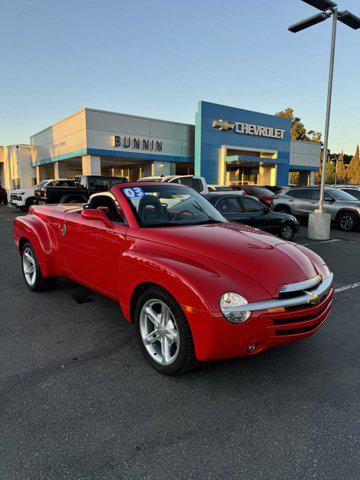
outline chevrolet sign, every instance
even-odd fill
[[[222,131],[234,130],[234,133],[251,135],[271,138],[280,139],[284,139],[285,130],[275,128],[256,125],[240,122],[230,122],[225,120],[219,119],[221,120],[216,120],[212,123],[212,127],[218,129]]]

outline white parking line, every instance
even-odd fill
[[[336,294],[337,293],[342,292],[347,290],[355,288],[360,287],[360,282],[358,282],[356,283],[341,287],[339,287],[334,290]]]
[[[321,241],[315,241],[315,243],[305,243],[302,245],[307,246],[314,246],[318,244],[331,243],[342,241],[342,239],[339,239],[335,238],[337,239],[332,239]]]

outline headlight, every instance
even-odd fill
[[[222,313],[226,319],[233,323],[242,323],[246,321],[250,316],[251,312],[238,308],[243,307],[248,303],[246,299],[240,295],[232,292],[228,292],[223,294],[220,300],[220,308]]]

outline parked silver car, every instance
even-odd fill
[[[344,231],[352,231],[358,229],[360,222],[360,202],[356,198],[340,189],[332,188],[325,188],[324,205],[324,211],[331,214],[332,220],[335,223]],[[287,213],[300,217],[306,217],[316,209],[318,208],[319,198],[319,187],[297,187],[289,189],[285,192],[275,196],[271,207],[275,211]]]

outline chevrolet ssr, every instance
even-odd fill
[[[110,191],[93,195],[86,205],[66,205],[32,206],[28,215],[14,219],[14,237],[22,262],[23,277],[27,286],[32,291],[45,290],[54,286],[58,277],[65,277],[118,301],[124,316],[130,322],[134,322],[141,350],[152,366],[166,375],[184,373],[197,362],[253,355],[272,347],[290,343],[310,336],[320,328],[331,310],[333,299],[333,275],[320,257],[305,247],[290,243],[254,228],[229,222],[204,198],[189,187],[159,182],[116,184]]]

